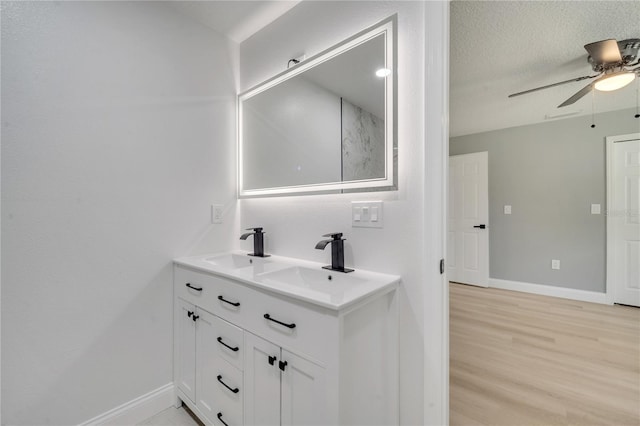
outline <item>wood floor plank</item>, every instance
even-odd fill
[[[490,425],[583,425],[640,426],[640,309],[626,306],[613,306],[451,283],[450,288],[450,422],[451,426]]]

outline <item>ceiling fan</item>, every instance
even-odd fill
[[[631,83],[640,73],[640,39],[635,38],[619,41],[609,39],[591,43],[584,46],[588,53],[588,61],[594,71],[598,74],[579,77],[564,81],[516,93],[509,95],[509,98],[573,82],[591,79],[596,79],[558,106],[558,108],[573,104],[594,89],[601,91],[612,91],[617,90]]]

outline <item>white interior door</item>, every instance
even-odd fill
[[[636,134],[636,140],[631,140],[619,137],[614,140],[608,139],[610,150],[609,194],[607,223],[608,231],[608,268],[610,268],[607,285],[613,287],[613,302],[627,305],[640,306],[640,165],[640,140]]]
[[[452,156],[449,160],[449,186],[448,257],[447,261],[448,269],[448,276],[450,281],[487,287],[489,276],[488,203],[488,152],[483,152]]]

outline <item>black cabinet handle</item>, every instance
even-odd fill
[[[265,315],[264,313],[264,318],[271,321],[281,325],[288,328],[292,329],[296,327],[296,325],[295,323],[287,324],[272,318],[271,317],[267,312]]]
[[[230,346],[223,342],[221,337],[219,337],[218,336],[217,341],[224,346],[232,351],[237,352],[239,349],[239,347],[235,347],[235,348]]]
[[[227,300],[221,295],[218,296],[218,300],[219,300],[226,303],[231,305],[235,307],[239,307],[240,306],[240,302],[232,302]]]
[[[277,358],[274,356],[268,356],[268,360],[269,364],[273,366]]]
[[[198,315],[193,314],[192,316],[192,320],[195,322],[199,317]]]
[[[190,319],[194,313],[193,311],[187,311],[187,314]]]
[[[217,417],[221,423],[225,426],[229,426],[226,422],[222,420],[222,414],[220,411],[218,414],[217,412]]]
[[[481,224],[479,225],[472,226],[475,228],[484,229],[486,229],[486,225],[484,224]]]
[[[195,287],[189,283],[186,283],[185,285],[190,288],[197,291],[201,291],[203,290],[202,287],[198,288],[199,287]]]
[[[279,367],[281,371],[285,371],[285,369],[288,363],[287,361],[279,361]]]
[[[236,388],[234,389],[230,387],[222,380],[222,376],[218,374],[217,379],[218,381],[229,390],[234,394],[239,392],[239,388]]]

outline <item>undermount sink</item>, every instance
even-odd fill
[[[230,270],[250,267],[251,266],[261,266],[270,262],[264,258],[232,253],[231,254],[227,254],[206,258],[205,261],[217,267]]]
[[[315,290],[320,290],[327,293],[332,293],[333,291],[340,292],[344,291],[346,286],[354,285],[363,283],[367,280],[349,275],[344,273],[321,269],[314,269],[296,266],[271,272],[267,272],[259,275],[259,279],[265,283],[274,283],[280,285],[300,287]]]

